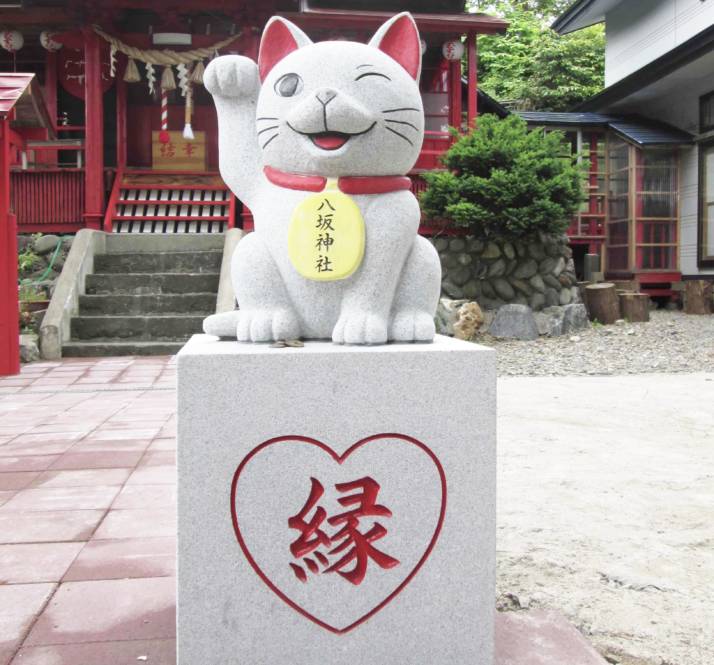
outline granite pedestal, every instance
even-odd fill
[[[326,342],[307,342],[302,349],[222,341],[201,335],[193,337],[178,356],[178,462],[179,504],[178,587],[178,664],[182,665],[492,665],[495,561],[495,352],[473,344],[438,336],[433,344],[395,344],[373,347],[339,346]]]

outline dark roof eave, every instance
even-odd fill
[[[415,20],[420,30],[426,32],[458,33],[493,34],[506,32],[510,22],[500,18],[478,13],[442,14],[411,13]],[[277,12],[282,16],[300,25],[316,27],[332,27],[336,25],[335,21],[339,21],[339,25],[345,28],[376,28],[394,15],[390,12],[342,10],[325,9],[317,9],[300,12]]]
[[[573,111],[591,111],[605,108],[623,99],[633,93],[659,80],[711,51],[714,47],[714,26],[713,24],[687,41],[676,47],[667,53],[634,72],[577,106]]]
[[[623,139],[637,146],[644,147],[656,147],[688,145],[692,144],[694,140],[693,136],[689,133],[665,123],[638,116],[617,116],[586,112],[582,113],[564,112],[521,112],[517,114],[531,125],[542,126],[555,126],[561,129],[571,127],[608,128]]]
[[[576,19],[589,7],[592,5],[595,0],[578,0],[562,14],[551,24],[551,28],[559,34],[566,34],[571,31],[567,29],[572,23]],[[591,25],[600,22],[600,20],[592,20],[594,21],[588,25]],[[584,27],[588,26],[580,26]]]

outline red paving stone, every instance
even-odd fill
[[[562,614],[553,611],[533,610],[534,611],[497,613],[496,618],[495,643],[498,665],[608,665],[605,661],[586,640],[583,636]]]
[[[84,548],[64,576],[64,581],[96,580],[107,579],[159,577],[175,575],[176,563],[176,536],[169,537],[133,538],[110,540],[91,540]],[[0,563],[2,560],[2,553],[0,549]]]
[[[136,665],[137,661],[157,665],[175,665],[175,604],[176,468],[175,360],[167,357],[141,358],[74,359],[25,365],[19,377],[0,378],[0,665]],[[577,631],[560,616],[521,612],[497,617],[497,665],[598,665],[602,662]]]
[[[59,582],[67,571],[86,543],[81,542],[60,543],[53,542],[43,543],[0,545],[0,584],[9,584],[47,582]]]
[[[111,505],[119,490],[117,486],[99,486],[65,487],[49,487],[25,489],[16,493],[5,505],[4,512],[15,511],[23,511],[27,512],[40,511],[61,511],[103,509],[108,509]]]
[[[101,510],[30,511],[18,512],[7,510],[7,503],[0,508],[0,544],[46,542],[88,541],[106,512]]]
[[[0,490],[4,491],[13,490],[19,490],[28,486],[39,474],[36,472],[2,472],[0,475]]]
[[[94,539],[108,539],[142,537],[154,537],[173,536],[176,532],[176,508],[167,508],[159,509],[149,508],[147,509],[132,509],[110,510],[94,535]]]
[[[51,465],[51,470],[107,469],[116,468],[132,468],[136,466],[143,455],[143,451],[139,450],[125,450],[121,451],[104,451],[68,452],[63,455],[58,457]]]
[[[83,644],[56,645],[44,647],[30,647],[21,649],[11,665],[134,665],[144,662],[150,665],[174,665],[176,661],[176,651],[175,640],[146,640],[142,641],[107,642]]]
[[[176,508],[177,494],[176,485],[126,485],[122,489],[112,505],[113,509],[132,509],[165,508]]]
[[[61,470],[48,470],[40,474],[32,482],[32,487],[90,487],[100,485],[113,485],[122,486],[130,475],[131,469],[115,468],[105,469],[91,468],[87,469]]]
[[[56,584],[50,584],[34,583],[32,584],[8,584],[0,585],[0,655],[4,652],[6,660],[9,652],[14,652],[20,645],[24,637],[56,589]]]
[[[0,473],[11,472],[43,471],[53,465],[62,456],[58,455],[41,455],[37,456],[27,456],[5,457],[0,457]]]
[[[26,646],[133,640],[175,638],[175,580],[170,577],[155,578],[125,579],[68,582],[62,583],[24,641]]]

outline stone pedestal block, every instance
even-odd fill
[[[283,348],[219,341],[209,336],[195,336],[178,356],[179,444],[178,648],[180,665],[454,665],[492,665],[495,561],[495,353],[489,349],[438,335],[434,343],[355,347],[308,341],[304,348]]]

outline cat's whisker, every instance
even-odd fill
[[[270,144],[278,135],[279,137],[279,132],[276,132],[273,136],[268,139],[261,147],[261,149],[265,149],[269,143]]]
[[[402,125],[406,125],[415,130],[415,131],[419,131],[419,128],[415,125],[413,123],[401,120],[395,120],[387,118],[385,121],[386,122],[394,123]]]
[[[258,117],[257,116],[256,121],[267,120],[277,120],[280,118],[274,117]]]
[[[406,141],[407,142],[411,145],[413,145],[413,143],[409,138],[397,131],[388,126],[383,127],[389,131],[395,134]]]
[[[421,112],[421,109],[416,108],[412,107],[401,107],[399,108],[383,110],[380,112],[385,113],[390,113],[402,111],[410,111]]]
[[[258,136],[263,133],[270,130],[277,129],[280,127],[278,125],[274,125],[262,129],[257,132],[257,134]]]

